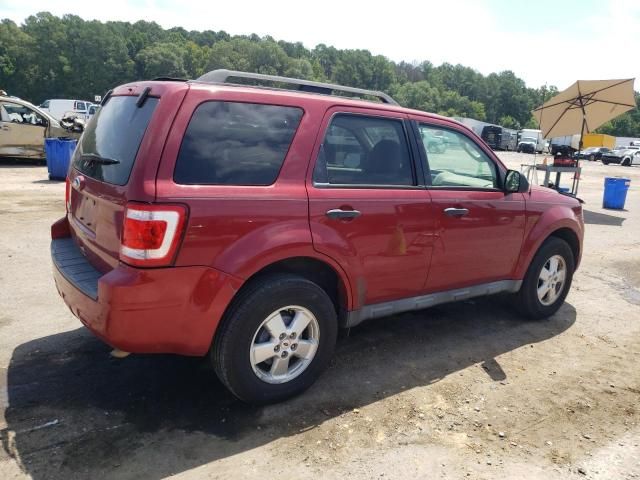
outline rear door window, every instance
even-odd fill
[[[339,114],[333,117],[325,135],[314,170],[313,178],[316,185],[329,185],[412,186],[416,184],[413,172],[412,163],[403,122],[397,119],[347,114]]]
[[[174,173],[174,181],[180,184],[266,186],[275,182],[288,151],[303,113],[300,108],[283,106],[217,101],[209,101],[198,106],[191,119],[184,136],[179,152]]]
[[[158,103],[158,98],[149,97],[139,109],[136,105],[137,96],[113,96],[101,107],[88,125],[74,154],[73,165],[80,172],[88,176],[104,182],[119,185],[125,185],[129,178],[139,147],[152,115]]]

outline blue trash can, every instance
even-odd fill
[[[607,209],[623,209],[626,201],[626,195],[630,185],[630,179],[618,177],[605,177],[604,184],[603,207]]]
[[[58,179],[63,180],[66,178],[70,160],[78,141],[74,139],[58,138],[45,138],[45,151],[47,167],[48,169],[49,179]]]

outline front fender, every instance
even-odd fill
[[[549,208],[537,210],[534,205],[530,205],[534,208],[528,214],[526,232],[519,260],[516,266],[515,273],[515,277],[519,279],[523,279],[534,256],[544,241],[555,232],[562,229],[568,229],[575,234],[579,245],[579,253],[576,259],[576,269],[578,266],[581,258],[584,229],[582,220],[570,205],[555,205]]]

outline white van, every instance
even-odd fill
[[[93,103],[84,100],[62,99],[50,99],[44,101],[39,107],[40,109],[45,111],[58,120],[61,120],[66,113],[71,112],[78,114],[82,119],[87,120],[89,117],[89,108]]]

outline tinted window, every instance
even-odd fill
[[[349,185],[415,185],[411,160],[402,121],[390,119],[343,114],[334,116],[326,132],[314,170],[314,182],[322,184]]]
[[[497,171],[494,163],[473,141],[464,135],[454,131],[438,129],[420,123],[419,132],[427,154],[432,186],[437,187],[497,188]]]
[[[133,166],[139,147],[151,117],[158,103],[158,98],[149,97],[140,109],[136,105],[137,96],[113,96],[102,106],[88,124],[74,155],[73,166],[87,176],[109,183],[120,185],[126,184]],[[108,165],[100,163],[91,155],[114,160],[120,163]]]
[[[235,185],[263,186],[272,184],[277,177],[303,113],[300,108],[258,104],[212,101],[201,104],[195,111],[188,126],[180,148],[174,174],[175,182],[181,184]]]

